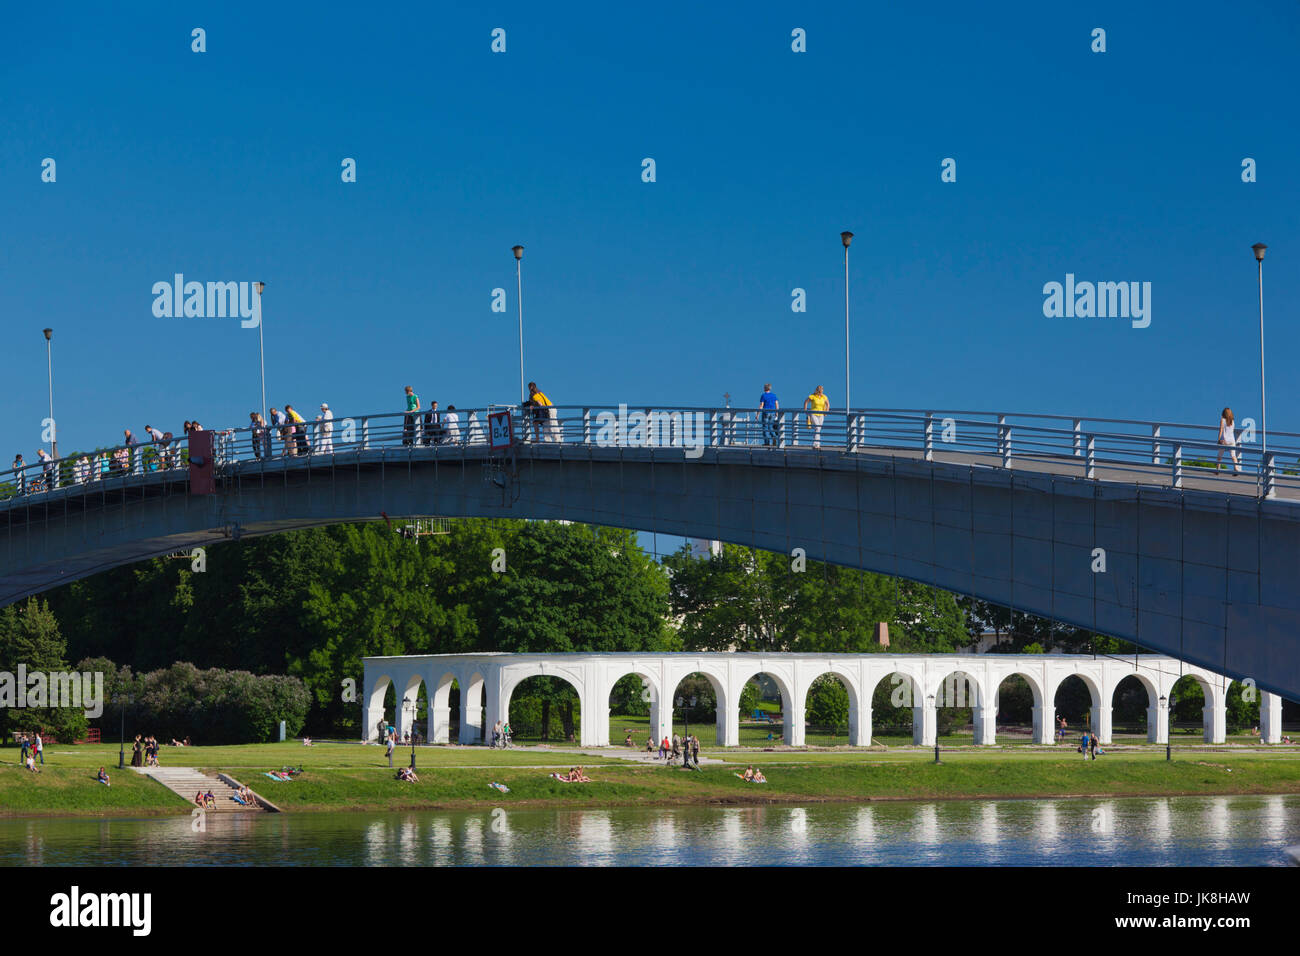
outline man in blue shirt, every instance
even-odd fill
[[[771,390],[771,383],[766,383],[759,401],[759,408],[762,420],[763,440],[764,445],[777,445],[777,422],[779,406],[778,397]]]

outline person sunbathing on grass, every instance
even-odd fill
[[[755,770],[751,780],[754,783],[766,783],[767,781],[761,770]]]
[[[578,767],[572,768],[569,774],[569,782],[591,782],[589,777],[587,777],[583,771],[583,767]]]
[[[751,764],[747,768],[742,777],[745,782],[753,782],[754,776],[754,770]]]

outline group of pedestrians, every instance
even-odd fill
[[[1104,750],[1101,750],[1098,737],[1085,729],[1082,735],[1080,745],[1076,751],[1082,753],[1085,759],[1091,757],[1094,761],[1099,753],[1104,754]]]
[[[21,733],[17,735],[19,745],[21,749],[21,762],[23,767],[29,771],[39,773],[37,765],[37,759],[42,767],[44,763],[44,743],[39,732],[31,734]]]
[[[292,404],[286,403],[283,409],[272,407],[268,410],[270,422],[258,411],[249,412],[251,442],[255,457],[268,459],[277,456],[274,447],[277,440],[280,444],[280,454],[291,457],[333,453],[334,415],[327,402],[322,402],[314,422],[308,423]]]
[[[665,760],[669,765],[680,759],[684,768],[692,767],[699,768],[699,752],[700,746],[698,738],[693,735],[683,737],[675,733],[670,738],[666,735],[658,745],[657,759]],[[654,752],[656,748],[653,736],[647,739],[647,752]]]
[[[134,738],[131,766],[136,767],[156,767],[160,765],[158,759],[160,746],[157,740],[151,735],[144,737],[138,734]]]
[[[783,435],[783,424],[780,414],[780,402],[770,383],[765,383],[758,402],[758,410],[762,427],[763,445],[778,446]],[[807,396],[802,407],[806,415],[806,426],[812,430],[814,448],[819,448],[826,413],[830,410],[830,399],[825,393],[823,385],[817,385],[812,393]]]
[[[442,410],[436,400],[430,402],[427,410],[422,410],[421,401],[411,385],[404,387],[406,407],[403,422],[402,445],[407,446],[425,446],[460,443],[461,437],[460,415],[455,405],[448,405],[446,411]]]

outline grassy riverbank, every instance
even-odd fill
[[[487,807],[588,807],[779,803],[919,799],[1300,793],[1300,754],[1295,751],[1184,751],[1168,764],[1161,749],[1116,750],[1093,762],[1061,749],[967,749],[944,752],[942,765],[935,765],[927,750],[855,751],[709,751],[730,762],[706,767],[700,772],[529,748],[504,752],[475,748],[419,748],[417,759],[421,781],[412,785],[395,780],[381,749],[350,744],[284,745],[164,749],[163,763],[227,771],[288,811],[435,809],[479,809]],[[16,766],[17,751],[6,751],[0,761],[0,816],[55,815],[138,815],[188,812],[188,802],[131,770],[116,771],[116,748],[56,746],[49,750],[43,774],[33,775]],[[551,779],[549,772],[580,762],[587,768],[592,784],[565,784]],[[291,763],[305,772],[291,783],[274,783],[261,773]],[[735,774],[750,762],[765,770],[768,784],[745,784]],[[99,765],[108,766],[114,785],[107,789],[93,779]],[[501,782],[512,791],[504,795],[487,784]],[[409,751],[398,751],[396,765],[409,761]]]

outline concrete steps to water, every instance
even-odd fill
[[[255,793],[255,803],[251,806],[242,805],[232,798],[239,788],[233,784],[233,779],[226,775],[209,775],[191,767],[144,767],[132,769],[136,772],[151,778],[179,795],[193,805],[197,793],[211,791],[215,799],[215,805],[209,812],[223,813],[234,812],[278,812],[278,808]]]

